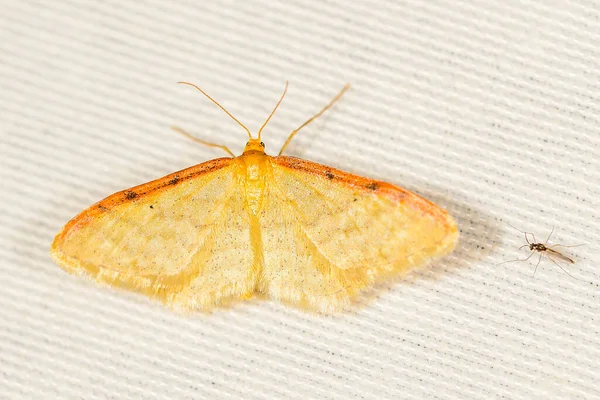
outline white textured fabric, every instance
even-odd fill
[[[81,399],[129,398],[364,399],[432,398],[481,399],[600,399],[600,283],[598,242],[600,238],[600,3],[596,1],[283,1],[3,1],[0,18],[0,397]],[[290,131],[328,102],[347,81],[354,85],[341,102],[297,137],[286,153],[404,186],[447,208],[457,220],[463,236],[454,254],[387,288],[357,312],[329,317],[310,315],[269,302],[251,301],[231,310],[187,317],[176,315],[141,296],[101,287],[65,273],[49,259],[48,248],[55,233],[75,214],[109,194],[222,155],[220,151],[195,144],[168,129],[174,123],[207,140],[223,143],[239,154],[247,134],[193,88],[174,84],[180,79],[197,83],[256,132],[289,79],[289,94],[263,135],[269,153],[276,153]],[[553,243],[588,245],[565,250],[577,263],[567,266],[572,278],[545,258],[532,278],[537,256],[526,263],[497,263],[527,256],[523,236],[504,222],[534,233],[540,242],[556,226]]]

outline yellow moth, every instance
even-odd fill
[[[221,108],[247,131],[249,138],[242,155],[235,157],[227,147],[196,140],[208,145],[222,148],[232,156],[215,159],[114,194],[86,209],[67,223],[54,239],[51,248],[52,258],[67,272],[94,278],[98,282],[139,292],[161,301],[176,311],[206,310],[255,296],[266,297],[308,310],[331,313],[352,305],[358,294],[373,287],[377,282],[398,275],[452,250],[458,237],[456,224],[446,211],[415,194],[387,183],[365,178],[312,162],[281,154],[294,135],[330,107],[343,95],[348,85],[320,112],[292,132],[278,156],[265,155],[261,132],[283,99],[285,92],[254,139],[246,127],[197,86],[182,82],[195,87]]]

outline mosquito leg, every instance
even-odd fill
[[[522,260],[520,259],[516,259],[502,262],[495,265],[500,265],[505,263],[514,262],[518,262],[516,261],[523,262],[528,261],[535,252],[534,250],[527,258]]]
[[[548,258],[556,265],[565,273],[574,279],[575,279],[579,280],[572,275],[564,268],[553,259],[553,258],[546,254],[547,258]]]
[[[555,227],[553,226],[551,231],[546,240],[544,243],[545,244],[547,244],[554,231]]]
[[[512,228],[522,233],[527,233],[525,232],[520,230],[509,223],[508,222],[504,222]]]
[[[538,263],[537,263],[533,273],[532,277],[535,277],[536,272],[539,265],[541,261],[542,255],[543,253],[540,252],[540,256],[538,260]]]

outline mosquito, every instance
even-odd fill
[[[532,276],[535,277],[536,272],[541,260],[542,256],[545,256],[561,269],[565,273],[575,279],[577,279],[572,275],[555,260],[557,260],[569,263],[574,264],[573,260],[555,249],[557,247],[563,247],[567,248],[583,246],[585,244],[573,245],[569,246],[560,244],[556,244],[548,246],[548,242],[554,231],[554,225],[551,231],[544,243],[539,243],[533,233],[522,231],[507,223],[510,226],[514,229],[524,234],[527,243],[519,248],[519,250],[527,246],[532,253],[525,259],[518,259],[506,261],[499,264],[498,265],[506,263],[519,261],[524,262],[529,260],[534,254],[539,253],[539,257]],[[531,242],[528,235],[530,235],[533,239]]]

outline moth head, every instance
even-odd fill
[[[265,149],[265,144],[259,139],[250,139],[246,144],[244,151],[244,153],[252,151],[257,151],[261,153],[264,153]]]

